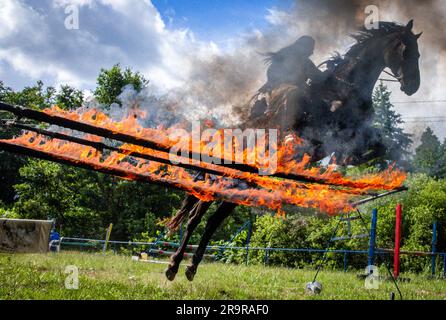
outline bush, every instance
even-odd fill
[[[446,252],[446,180],[436,180],[422,174],[409,175],[407,183],[409,191],[375,201],[359,208],[364,221],[359,220],[351,221],[351,235],[369,234],[371,219],[371,210],[378,207],[377,239],[377,248],[394,249],[395,225],[395,209],[397,203],[402,203],[403,210],[402,250],[413,251],[431,251],[432,225],[434,221],[438,221],[438,252]],[[287,219],[276,218],[273,214],[268,214],[258,217],[254,224],[254,230],[251,240],[252,247],[325,249],[339,220],[338,218],[331,218],[321,215],[307,215],[303,211],[293,215],[289,215]],[[295,267],[315,266],[322,257],[322,253],[299,253],[283,251],[271,251],[268,255],[263,251],[250,251],[249,262],[261,264],[267,262],[271,265]],[[403,271],[420,272],[428,272],[430,268],[430,258],[415,256],[401,255],[401,266]],[[366,251],[368,247],[369,238],[333,242],[329,249],[361,250]],[[350,268],[361,269],[365,267],[367,260],[366,254],[362,255],[348,255],[348,264]],[[330,253],[324,266],[328,268],[343,268],[343,254]],[[226,261],[241,263],[245,261],[246,251],[227,250],[225,254]],[[234,240],[233,246],[245,246],[247,233],[245,232]],[[347,223],[340,223],[337,236],[348,236]],[[384,260],[377,257],[377,263],[393,263],[392,255],[386,255]],[[440,268],[443,262],[439,261]]]

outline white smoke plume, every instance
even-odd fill
[[[295,2],[293,9],[287,12],[271,9],[267,18],[270,23],[270,28],[264,32],[257,31],[241,37],[233,49],[225,53],[218,52],[199,58],[191,58],[191,69],[186,81],[182,83],[181,88],[171,91],[165,99],[169,100],[172,112],[184,115],[189,119],[215,118],[225,125],[231,125],[241,121],[249,112],[244,105],[265,80],[265,67],[261,53],[277,50],[295,41],[301,35],[311,35],[316,39],[317,45],[313,59],[316,64],[326,59],[337,50],[343,54],[354,41],[348,36],[363,25],[367,16],[364,10],[370,3],[365,0],[300,0]],[[446,36],[439,26],[444,26],[446,21],[446,2],[439,0],[381,0],[374,3],[379,7],[380,20],[406,23],[411,19],[415,19],[415,31],[424,33],[420,41],[422,84],[420,91],[414,96],[410,98],[401,93],[398,85],[388,84],[393,92],[393,101],[444,100],[446,96],[441,92],[446,84]],[[445,116],[445,108],[437,104],[416,103],[396,104],[397,111],[409,119],[421,116]],[[415,139],[428,124],[409,121],[405,126],[408,132],[416,134]],[[433,122],[432,126],[440,137],[446,137],[446,125]]]

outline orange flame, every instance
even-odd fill
[[[120,153],[113,152],[109,153],[101,152],[91,147],[54,139],[49,139],[33,133],[25,133],[21,137],[3,142],[41,151],[54,157],[62,158],[71,162],[87,164],[92,168],[106,168],[118,170],[128,180],[156,181],[172,185],[196,196],[201,200],[208,201],[219,199],[249,206],[264,206],[278,211],[280,216],[284,216],[282,209],[283,205],[292,205],[316,209],[331,215],[352,210],[351,202],[355,196],[364,194],[371,190],[392,190],[402,186],[406,178],[406,174],[396,169],[392,168],[378,174],[364,176],[359,179],[348,178],[335,171],[336,165],[331,165],[326,169],[315,167],[309,167],[311,157],[305,156],[300,161],[293,159],[295,147],[302,145],[302,140],[294,136],[288,137],[284,145],[276,148],[269,148],[269,152],[277,152],[279,162],[277,172],[299,175],[312,178],[316,178],[335,185],[335,187],[321,184],[309,184],[243,172],[206,163],[200,162],[201,167],[218,168],[226,177],[217,179],[208,175],[202,180],[196,180],[193,175],[186,170],[172,165],[167,165],[132,157],[133,153],[152,155],[164,159],[168,159],[168,154],[158,151],[130,144],[122,144]],[[168,148],[172,147],[178,141],[173,141],[170,137],[175,127],[167,128],[145,128],[140,125],[137,118],[146,116],[141,112],[133,110],[126,118],[118,122],[114,121],[104,113],[93,109],[82,113],[65,111],[57,107],[43,110],[48,114],[108,129],[116,133],[122,133],[146,140]],[[259,158],[259,150],[243,150],[244,161],[253,161],[258,168],[264,164],[264,159]],[[201,142],[199,147],[202,154],[212,154],[213,150],[206,149],[207,145]],[[92,135],[85,135],[84,139],[99,141],[103,139]],[[233,161],[233,154],[222,153],[221,158]],[[240,144],[237,140],[234,145]]]

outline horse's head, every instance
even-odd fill
[[[418,40],[422,33],[416,35],[412,32],[413,26],[413,19],[404,27],[400,29],[402,30],[391,36],[388,44],[384,51],[384,56],[386,67],[390,68],[395,76],[397,76],[401,84],[401,90],[405,93],[410,96],[416,93],[420,86],[420,78],[419,61],[420,55],[418,47]]]

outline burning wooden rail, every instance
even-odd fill
[[[55,115],[51,115],[44,112],[21,107],[14,106],[0,102],[0,110],[10,112],[19,118],[26,118],[55,125],[101,137],[123,142],[164,153],[169,154],[170,148],[164,145],[146,139],[121,132],[117,132],[109,129]],[[309,174],[299,174],[283,172],[279,171],[270,176],[274,177],[307,183],[313,183],[337,186],[345,188],[361,189],[364,188],[372,189],[371,185],[360,181],[344,180],[340,181],[338,177],[334,178],[330,177],[316,176]],[[214,174],[220,173],[221,175],[222,170],[215,170],[216,166],[226,169],[236,170],[245,173],[257,174],[259,170],[257,167],[246,164],[229,164],[225,163],[224,159],[220,159],[221,164],[216,165],[201,161],[200,165],[186,164],[187,168]],[[385,184],[381,184],[377,183],[373,188],[391,190],[396,189]],[[201,154],[190,152],[189,157],[195,159],[202,159]],[[208,168],[212,164],[213,169]]]
[[[274,209],[279,209],[284,205],[295,205],[320,209],[328,213],[334,214],[338,212],[345,212],[351,210],[352,206],[347,201],[349,195],[332,189],[332,195],[326,199],[322,196],[318,199],[307,198],[305,195],[306,191],[302,189],[296,194],[284,194],[277,190],[260,190],[252,188],[244,189],[240,189],[236,186],[225,184],[221,185],[216,181],[214,186],[207,181],[191,183],[191,180],[185,180],[180,177],[171,177],[160,175],[143,174],[129,170],[71,157],[63,154],[56,154],[43,150],[17,144],[0,139],[0,149],[9,152],[50,161],[103,173],[134,181],[151,183],[179,189],[187,192],[205,201],[209,201],[217,199],[242,205],[255,206],[262,206]]]
[[[157,156],[151,154],[136,152],[135,151],[120,147],[114,147],[104,143],[76,137],[62,133],[50,131],[15,122],[16,121],[6,121],[2,124],[7,127],[12,127],[23,130],[36,133],[43,136],[47,136],[54,139],[63,140],[85,146],[89,146],[101,152],[107,150],[125,155],[156,162],[162,164],[171,165],[170,159],[165,154],[163,158],[159,153]],[[264,178],[232,169],[222,168],[216,165],[211,165],[204,163],[205,166],[199,166],[182,162],[181,162],[174,166],[186,169],[193,170],[197,170],[203,173],[211,174],[222,177],[227,176],[234,179],[244,180],[255,185],[261,186]],[[372,193],[367,190],[350,188],[347,187],[339,190],[351,194],[360,195],[377,196],[377,194]],[[275,182],[283,185],[284,186],[298,186],[307,189],[309,188],[307,184],[294,181],[276,180]]]
[[[76,137],[61,133],[50,131],[11,121],[7,121],[4,125],[27,131],[35,132],[37,134],[60,140],[63,140],[82,145],[91,147],[99,151],[107,150],[147,160],[170,165],[172,164],[168,157],[157,157],[149,154],[137,152],[124,148],[113,147],[102,142],[93,141]],[[224,172],[206,167],[197,166],[192,164],[183,163],[179,162],[176,166],[191,170],[199,170],[204,173],[218,175],[224,175]]]
[[[259,176],[257,168],[247,165],[218,165],[205,162],[189,162],[190,158],[184,158],[176,166],[170,162],[168,142],[158,143],[146,137],[155,137],[153,133],[164,135],[164,132],[146,131],[135,122],[110,122],[96,122],[96,114],[102,120],[110,120],[106,115],[98,113],[68,114],[55,110],[38,111],[0,103],[0,109],[12,113],[18,118],[26,118],[59,126],[74,130],[84,134],[82,138],[66,134],[33,127],[10,120],[4,124],[29,132],[19,138],[10,140],[0,140],[0,149],[11,152],[92,170],[136,181],[148,182],[180,189],[192,194],[205,201],[209,201],[218,199],[238,204],[254,206],[264,206],[274,209],[280,209],[284,205],[294,205],[315,208],[331,214],[350,210],[357,206],[384,196],[406,190],[399,187],[406,176],[396,174],[397,180],[393,180],[394,174],[390,171],[384,175],[364,179],[352,180],[337,174],[325,176],[315,173],[316,176],[280,173],[273,176]],[[206,176],[203,181],[195,181],[185,169],[189,169],[221,177],[217,179]],[[125,143],[119,147],[114,147],[102,141],[101,137]],[[354,203],[352,197],[360,195],[371,195],[373,197]],[[392,190],[384,195],[370,194],[370,190]],[[145,138],[134,136],[129,132],[142,133]],[[123,124],[132,129],[123,131]],[[244,180],[246,184],[240,184],[239,180]],[[138,159],[150,160],[145,163]],[[104,153],[105,149],[112,153]],[[279,176],[284,179],[274,179]]]

